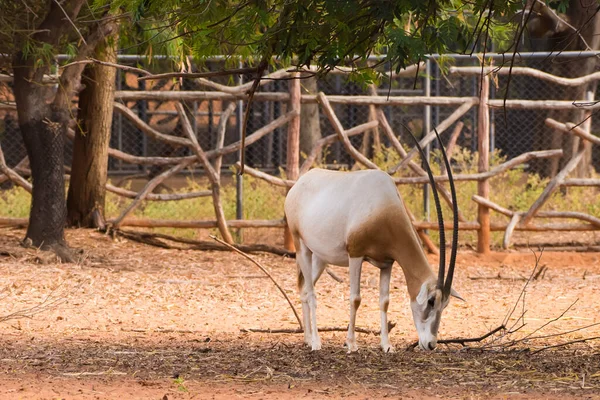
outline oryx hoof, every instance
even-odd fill
[[[347,347],[347,353],[351,353],[356,352],[358,351],[358,347],[356,341],[352,342],[346,342],[345,346]]]
[[[395,352],[395,348],[391,345],[389,343],[387,344],[381,344],[381,347],[384,353],[393,353]]]

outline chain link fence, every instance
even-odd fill
[[[550,112],[543,110],[494,109],[491,116],[491,150],[497,150],[511,158],[528,151],[553,147],[552,139],[543,122]],[[429,84],[431,96],[479,96],[479,77],[445,75],[437,62],[432,61],[429,79],[422,72],[421,76],[396,78],[378,86],[379,96],[424,96]],[[187,156],[188,149],[179,149],[151,139],[116,111],[112,130],[111,147],[136,156]],[[511,76],[508,98],[531,100],[572,100],[577,91],[555,84],[525,76]],[[285,165],[286,153],[286,129],[278,129],[247,148],[247,163],[258,168],[275,169]],[[174,103],[140,100],[126,103],[140,118],[159,131],[178,136],[182,135]],[[185,102],[201,145],[206,149],[214,148],[216,141],[216,129],[223,106],[220,101],[205,101]],[[0,109],[0,139],[9,167],[14,167],[26,154],[18,126],[16,110]],[[419,136],[425,125],[425,106],[383,107],[396,134],[403,135],[408,127]],[[526,66],[548,72],[561,72],[566,76],[576,76],[579,58],[542,55],[516,58],[515,66]],[[247,127],[249,134],[285,113],[287,104],[276,102],[254,102]],[[367,94],[366,89],[347,80],[346,75],[333,73],[318,81],[318,89],[328,95],[354,95]],[[173,90],[180,82],[170,79],[153,83],[137,80],[135,74],[118,71],[117,90]],[[336,105],[335,110],[343,126],[348,128],[369,121],[369,106]],[[460,146],[476,150],[477,111],[474,106],[461,120],[465,125],[459,139]],[[142,167],[110,159],[109,170],[110,175],[123,175],[139,173]],[[337,142],[331,148],[326,161],[342,165],[354,163]],[[453,107],[432,106],[429,126],[433,127],[454,111]],[[239,139],[239,109],[232,117],[227,131],[225,145]],[[509,82],[508,76],[499,76],[492,88],[491,98],[503,99]],[[262,92],[288,92],[287,81],[274,81],[262,86]],[[0,93],[0,103],[13,101],[10,84],[5,82]],[[335,133],[328,121],[321,115],[320,131],[322,136]],[[182,90],[209,90],[189,80],[183,80]],[[457,66],[478,66],[478,60],[459,58],[453,63]],[[213,61],[206,64],[210,71],[224,68],[223,62]],[[221,84],[242,83],[225,77],[212,79]],[[224,169],[237,160],[234,154],[224,159]],[[502,56],[491,57],[496,65],[509,62]],[[362,143],[362,136],[352,137],[353,144],[360,149]],[[67,149],[66,165],[70,164],[71,150]],[[598,119],[593,119],[593,132],[599,125]],[[598,155],[594,154],[596,168],[600,160]],[[252,78],[247,76],[242,82]]]
[[[574,122],[564,113],[546,110],[496,109],[491,110],[491,150],[508,158],[513,158],[528,151],[561,147],[544,123],[544,119],[550,116],[562,122]],[[382,82],[377,88],[378,96],[425,96],[478,97],[481,77],[447,74],[448,58],[432,57],[418,75],[393,78]],[[492,86],[490,97],[494,99],[553,100],[573,100],[582,98],[576,90],[525,76],[498,75]],[[150,138],[119,112],[115,111],[112,126],[111,147],[132,155],[169,157],[192,155],[188,148],[173,146]],[[419,137],[429,127],[433,128],[455,111],[456,106],[382,106],[391,127],[404,143],[411,143],[407,133],[409,129]],[[286,143],[287,127],[277,129],[248,147],[245,164],[278,175],[286,165]],[[200,144],[206,150],[215,149],[220,116],[227,104],[214,100],[183,102]],[[184,136],[174,102],[138,100],[124,102],[139,118],[158,131],[171,135]],[[0,106],[0,141],[8,166],[15,167],[26,155],[14,108]],[[515,66],[525,66],[563,76],[576,76],[579,63],[589,56],[533,54],[515,59]],[[162,172],[162,168],[129,164],[111,157],[109,161],[109,177],[114,184],[138,189],[150,178]],[[158,81],[138,81],[134,73],[119,71],[117,77],[117,90],[184,90],[211,91],[192,80],[165,79]],[[303,94],[321,91],[328,95],[368,95],[367,89],[348,80],[345,74],[331,73],[318,81],[317,90],[309,90],[303,81]],[[247,128],[248,135],[286,113],[287,102],[253,101]],[[155,211],[154,217],[169,218],[213,218],[212,207],[206,207],[210,199],[197,199],[181,202],[177,210],[170,210],[164,204]],[[259,183],[253,181],[242,197],[240,186],[231,185],[224,195],[225,209],[228,218],[253,218],[259,211],[247,208],[241,213],[242,200],[259,194],[254,190]],[[371,118],[369,106],[336,104],[333,108],[345,129],[367,122]],[[477,149],[477,107],[472,107],[459,121],[464,124],[456,144],[475,153]],[[353,168],[354,161],[339,142],[328,148],[321,162],[332,168]],[[186,171],[170,182],[163,190],[175,190],[195,185],[208,186],[201,169]],[[240,139],[244,103],[240,101],[226,126],[225,146]],[[261,218],[274,217],[281,212],[284,199],[258,199],[256,205],[272,209]],[[351,137],[352,144],[372,156],[373,136],[359,135]],[[288,92],[288,81],[274,79],[261,87],[260,92]],[[450,63],[456,66],[480,66],[477,57],[458,56]],[[0,103],[14,102],[9,81],[0,84]],[[225,85],[237,85],[250,80],[252,75],[239,78],[221,77],[210,80]],[[328,119],[320,112],[320,137],[336,134]],[[170,71],[170,64],[162,59],[143,66],[155,72]],[[232,153],[223,158],[224,174],[229,175],[231,165],[238,161],[238,153]],[[203,69],[216,71],[226,68],[222,59],[205,62]],[[119,63],[138,65],[145,63],[142,57],[122,56]],[[486,55],[496,65],[506,64],[510,61],[501,55]],[[114,214],[129,200],[118,199],[107,211]],[[600,154],[593,152],[593,166],[600,169]],[[65,163],[70,166],[72,151],[68,142]],[[140,212],[154,208],[153,202],[145,201]],[[597,118],[593,118],[592,132],[597,131],[600,126]],[[380,136],[382,146],[390,146],[386,137]],[[283,195],[284,191],[273,190],[272,195]],[[541,170],[543,166],[533,164],[529,166]],[[1,188],[11,187],[6,181]],[[369,136],[370,143],[362,143]],[[445,142],[450,135],[443,135]]]

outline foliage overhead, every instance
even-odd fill
[[[511,19],[523,6],[522,1],[504,1],[476,0],[469,2],[453,0],[344,0],[256,0],[240,1],[217,0],[195,1],[101,0],[97,3],[127,8],[145,36],[147,51],[157,53],[173,50],[182,58],[190,54],[198,59],[218,55],[240,55],[246,60],[277,60],[301,67],[315,65],[319,71],[328,71],[341,64],[364,67],[370,54],[387,54],[384,61],[398,70],[423,59],[428,53],[471,52],[477,42],[493,40],[510,45],[513,39],[514,28]]]
[[[0,52],[10,54],[19,49],[44,63],[57,53],[75,54],[84,37],[103,19],[118,15],[122,18],[121,48],[123,52],[176,55],[182,64],[189,55],[199,60],[216,55],[241,56],[246,60],[277,60],[300,67],[313,66],[325,72],[342,64],[364,67],[370,54],[386,54],[384,62],[398,70],[422,59],[429,53],[471,52],[476,44],[495,40],[509,49],[514,39],[514,17],[524,5],[522,1],[475,0],[468,2],[453,0],[274,0],[86,0],[72,25],[56,43],[36,43],[35,32],[54,0],[0,0]],[[67,12],[79,0],[58,0]],[[566,0],[559,0],[561,7]],[[237,58],[230,57],[232,64]]]

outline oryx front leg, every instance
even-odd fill
[[[389,344],[389,335],[387,314],[389,303],[389,292],[392,269],[391,264],[389,267],[380,269],[380,301],[381,323],[381,347],[384,352],[394,352],[394,348]]]
[[[301,290],[301,297],[303,313],[304,333],[304,341],[310,346],[312,350],[321,350],[321,343],[317,328],[316,311],[316,297],[314,289],[313,260],[313,254],[301,240],[300,247],[297,253],[297,263],[304,278]]]
[[[361,302],[360,287],[361,272],[363,259],[362,257],[358,258],[350,258],[349,261],[350,289],[350,317],[346,344],[349,352],[353,352],[358,350],[355,334],[355,330],[356,314]]]

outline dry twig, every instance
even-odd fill
[[[245,329],[241,329],[242,332],[263,333],[277,333],[298,334],[304,332],[302,328],[290,329],[268,329],[249,328]],[[321,327],[317,329],[320,332],[346,332],[348,329],[348,327]],[[377,335],[380,335],[380,331],[378,330],[356,327],[354,331],[361,333]],[[388,321],[388,331],[391,331],[396,325],[396,323]]]
[[[253,263],[267,275],[283,295],[290,306],[299,324],[300,328],[302,328],[302,323],[300,318],[294,306],[289,298],[283,289],[266,269],[266,268],[257,261],[247,254],[235,247],[227,243],[212,235],[210,237],[221,244],[225,246],[249,260]]]
[[[58,289],[58,287],[53,290],[39,303],[34,306],[16,311],[6,315],[0,316],[0,323],[15,319],[31,318],[34,316],[66,302],[66,297],[58,296],[60,297],[55,297],[54,295]]]

